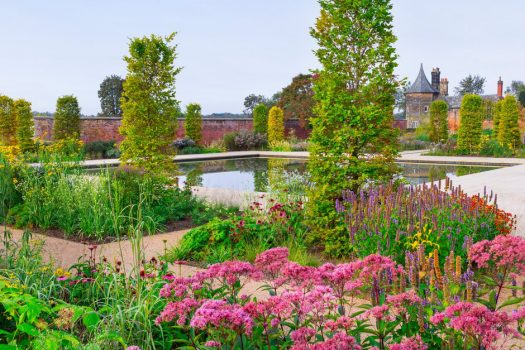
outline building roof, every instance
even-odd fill
[[[436,91],[429,82],[424,72],[423,68],[423,64],[421,64],[419,73],[415,81],[414,82],[407,91],[406,94],[413,93],[439,93],[439,91]]]
[[[461,106],[461,104],[463,96],[459,95],[454,95],[456,96],[447,96],[440,98],[442,99],[448,104],[450,109],[459,109]],[[492,94],[488,95],[480,95],[480,97],[484,100],[489,100],[493,102],[496,102],[500,100],[500,97],[496,94]]]

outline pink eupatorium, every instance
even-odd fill
[[[204,279],[219,279],[225,282],[229,285],[232,286],[243,277],[252,277],[256,274],[256,270],[253,265],[247,262],[239,261],[226,261],[226,262],[215,264],[210,266],[206,271],[200,272],[195,275],[199,278]]]
[[[254,325],[254,321],[246,311],[239,304],[229,304],[223,300],[206,300],[196,311],[190,323],[191,328],[192,327],[203,329],[210,325],[218,328],[232,329],[237,333],[244,333],[250,336]]]
[[[344,332],[335,333],[332,337],[323,341],[315,343],[310,343],[310,341],[316,333],[312,328],[301,328],[291,333],[291,337],[295,344],[291,348],[291,350],[361,350],[360,346],[356,344],[355,339]]]
[[[474,244],[469,251],[469,256],[471,261],[475,262],[478,267],[483,268],[489,266],[489,262],[493,263],[498,267],[502,267],[507,266],[515,268],[518,273],[525,274],[525,239],[518,236],[500,235],[491,240],[493,241],[484,240]]]
[[[398,344],[394,344],[390,345],[389,350],[427,350],[428,346],[424,343],[419,335],[417,335],[417,336],[409,338],[408,338],[404,340]]]
[[[494,343],[503,336],[519,336],[516,330],[511,327],[511,324],[525,315],[518,312],[511,315],[505,312],[489,310],[486,306],[465,302],[461,302],[450,306],[442,313],[438,313],[431,317],[430,321],[436,325],[442,323],[479,341],[481,345],[488,349],[496,349]]]
[[[170,322],[176,319],[178,325],[185,325],[188,315],[200,305],[200,301],[190,298],[185,298],[185,299],[178,301],[168,303],[164,309],[156,319],[155,322],[158,325],[163,322]]]

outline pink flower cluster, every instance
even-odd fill
[[[390,345],[389,350],[427,350],[428,346],[424,343],[419,335],[417,335],[417,336],[405,339],[401,343],[395,344]]]
[[[500,235],[491,241],[484,240],[474,244],[469,251],[469,258],[480,268],[488,267],[489,263],[493,263],[498,267],[503,267],[507,266],[516,269],[517,273],[525,274],[525,239],[518,236],[504,235]]]
[[[525,313],[520,311],[512,314],[500,311],[491,311],[485,306],[467,302],[460,302],[450,306],[444,312],[438,313],[431,317],[430,321],[436,325],[443,323],[452,328],[478,340],[479,344],[488,349],[497,349],[493,344],[503,336],[519,336],[516,330],[510,326],[512,323],[521,319],[525,316]]]
[[[343,331],[335,333],[332,337],[320,342],[312,343],[312,341],[317,332],[311,328],[299,328],[299,329],[291,333],[291,337],[295,344],[291,348],[291,350],[361,350],[360,346],[356,344],[355,338],[348,335]]]
[[[230,304],[223,300],[206,300],[196,311],[190,323],[191,328],[192,327],[203,329],[209,326],[213,326],[217,328],[223,327],[222,328],[235,330],[238,334],[243,333],[250,335],[254,324],[253,320],[243,307],[237,304]]]

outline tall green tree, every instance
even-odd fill
[[[17,124],[17,129],[16,134],[17,142],[22,152],[28,152],[34,149],[34,123],[33,116],[31,108],[31,103],[23,99],[19,99],[14,102],[14,110],[16,118]]]
[[[311,122],[313,129],[310,139],[311,143],[309,169],[314,185],[308,193],[308,218],[313,231],[311,237],[315,240],[322,241],[327,252],[336,255],[349,254],[352,249],[352,244],[335,206],[337,199],[341,198],[343,190],[358,191],[361,186],[370,181],[379,181],[391,179],[398,169],[394,162],[397,152],[397,133],[393,127],[393,114],[397,84],[394,74],[397,56],[394,46],[396,38],[393,32],[391,0],[319,0],[321,12],[311,33],[319,47],[315,52],[323,68],[314,76],[314,97],[317,102]]]
[[[447,141],[448,137],[448,105],[445,101],[441,100],[436,100],[431,103],[429,112],[430,114],[430,125],[429,136],[431,141],[436,142],[442,142]]]
[[[100,85],[98,92],[98,96],[100,100],[102,112],[104,116],[111,117],[121,117],[122,115],[121,103],[120,100],[122,95],[123,89],[123,84],[124,80],[119,76],[115,75],[112,75],[105,78]]]
[[[263,134],[267,134],[268,128],[268,109],[266,105],[262,103],[261,103],[257,105],[253,111],[253,128],[255,132]]]
[[[175,38],[175,32],[166,37],[154,35],[131,39],[129,47],[129,55],[124,58],[127,64],[127,71],[121,103],[123,114],[122,124],[120,130],[124,137],[121,147],[121,160],[150,171],[169,169],[172,165],[171,151],[170,144],[175,134],[179,109],[179,103],[175,97],[175,87],[176,77],[183,68],[175,67],[174,62],[177,56],[176,51],[177,45],[171,44]]]
[[[483,116],[483,100],[479,95],[469,94],[463,97],[460,109],[460,124],[458,132],[457,149],[462,152],[467,153],[473,153],[479,149],[481,141]]]
[[[498,139],[499,129],[503,100],[499,100],[494,104],[493,113],[493,132],[492,134],[493,138]]]
[[[484,86],[487,79],[478,75],[469,75],[462,79],[459,84],[455,89],[456,94],[462,96],[468,94],[476,94],[478,95],[484,93]]]
[[[67,95],[58,98],[57,100],[56,109],[54,117],[53,136],[55,140],[62,140],[72,138],[79,138],[80,134],[80,119],[81,115],[78,101],[76,97],[72,95]]]
[[[190,138],[198,144],[202,141],[202,122],[201,105],[194,103],[187,105],[186,111],[184,128],[185,126],[185,135]]]
[[[313,114],[313,108],[315,103],[313,97],[313,89],[312,76],[309,74],[299,74],[293,78],[291,84],[285,87],[282,91],[277,105],[284,110],[284,119],[299,119],[301,126],[305,127],[308,123]]]
[[[520,145],[521,143],[519,127],[518,123],[519,119],[519,107],[518,103],[516,99],[513,95],[507,95],[502,101],[501,108],[498,132],[498,142],[502,145],[507,146],[514,149]]]
[[[12,99],[7,96],[0,95],[0,144],[8,146],[16,145],[16,138],[15,136],[17,127],[16,118],[14,111],[14,103]]]
[[[268,143],[278,142],[284,140],[285,136],[284,113],[282,109],[276,106],[275,106],[270,109],[268,117]]]

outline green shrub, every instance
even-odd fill
[[[482,123],[482,99],[480,96],[471,94],[463,96],[460,112],[460,124],[458,132],[458,140],[457,147],[458,151],[465,153],[473,153],[478,151],[481,145]]]
[[[437,100],[432,102],[430,106],[430,128],[429,137],[431,141],[436,142],[443,142],[448,140],[448,105],[445,101],[441,100]]]
[[[224,135],[223,140],[225,148],[229,151],[244,151],[257,149],[261,149],[267,146],[267,140],[265,135],[246,130],[242,130],[237,132],[228,133]]]
[[[238,132],[229,132],[231,133],[226,133],[223,137],[223,142],[225,147],[227,151],[232,151],[236,150],[235,141],[235,139],[238,134]]]
[[[255,133],[267,134],[268,130],[268,109],[266,105],[264,104],[259,104],[254,108],[253,113],[253,129]]]
[[[33,115],[31,109],[31,103],[24,100],[16,100],[14,103],[14,112],[16,116],[17,129],[16,134],[16,139],[21,151],[25,153],[33,150],[35,145],[33,140],[34,134],[34,126]]]
[[[90,142],[83,145],[83,151],[86,156],[91,159],[100,159],[119,158],[114,156],[119,154],[115,141],[96,141],[94,142]]]
[[[479,155],[489,157],[513,157],[513,150],[509,148],[509,147],[505,145],[501,145],[497,140],[492,139],[488,139],[486,142],[482,143],[482,147],[480,148]]]
[[[6,96],[0,95],[0,145],[8,146],[12,146],[16,144],[16,137],[15,139],[16,131],[16,116],[14,112],[14,103],[12,99]]]
[[[58,98],[54,117],[53,136],[55,140],[62,140],[80,137],[80,109],[77,98],[71,95],[68,95]]]
[[[282,109],[275,106],[270,109],[268,119],[268,142],[271,143],[276,142],[283,141],[285,137],[284,118],[284,113]]]
[[[503,100],[500,111],[498,133],[497,137],[499,143],[512,149],[515,149],[521,146],[521,140],[518,122],[519,118],[519,108],[518,103],[514,96],[508,94]]]
[[[184,124],[186,137],[192,139],[195,143],[200,144],[202,137],[202,121],[201,106],[198,104],[189,104],[186,109],[185,120]]]

